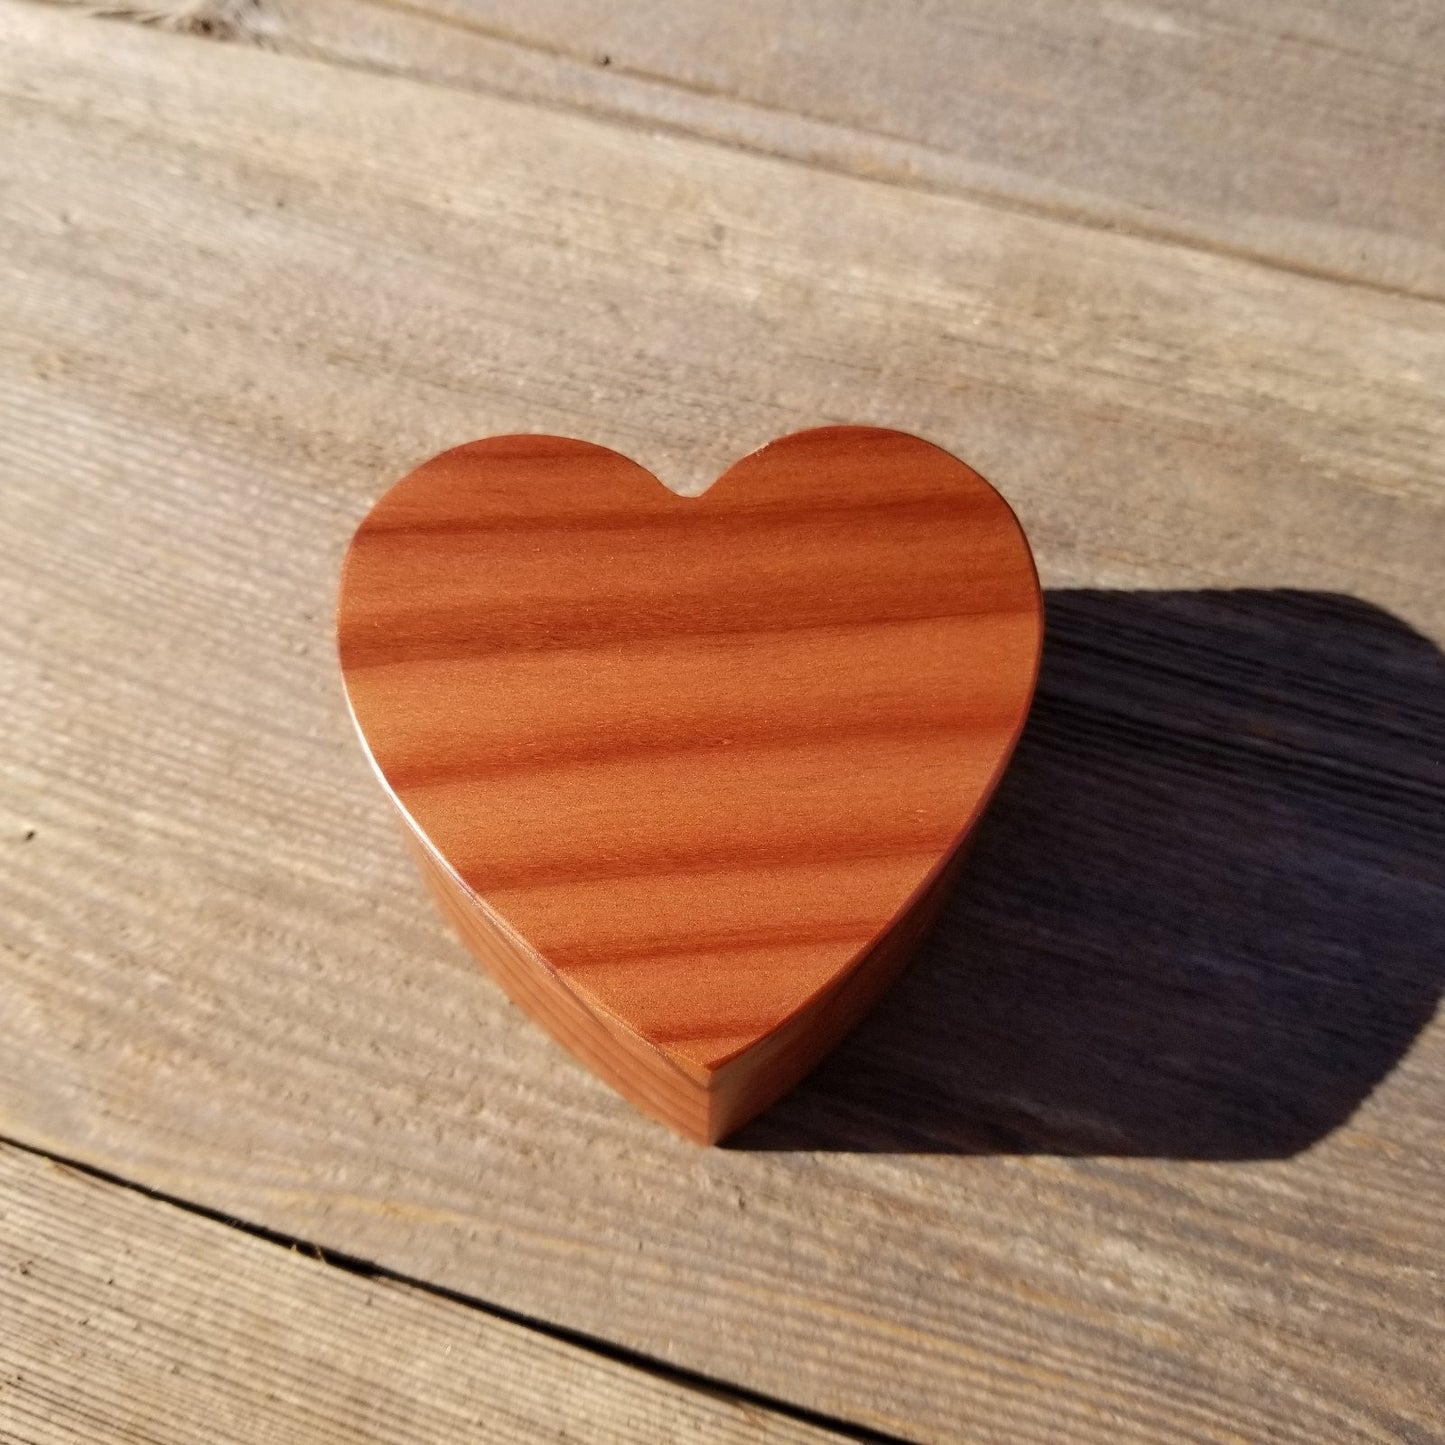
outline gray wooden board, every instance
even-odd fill
[[[1445,311],[1431,303],[487,97],[107,23],[1,2],[0,593],[3,597],[0,1131],[159,1189],[816,1410],[921,1440],[1428,1440],[1440,1431],[1442,1028],[1429,1022],[1439,993],[1442,459]],[[1053,631],[1038,715],[960,892],[922,962],[853,1042],[732,1149],[697,1151],[634,1114],[507,1007],[420,896],[344,718],[329,632],[336,566],[352,526],[395,475],[447,443],[512,429],[563,431],[613,445],[689,487],[774,433],[843,418],[919,430],[979,465],[1015,503],[1037,546]]]
[[[749,1445],[836,1441],[840,1437],[765,1409],[689,1388],[397,1282],[358,1276],[20,1150],[0,1144],[0,1438],[42,1445],[75,1440],[187,1445],[197,1442],[477,1442],[600,1441],[670,1445],[679,1439]]]
[[[872,177],[966,194],[1088,222],[1263,257],[1285,265],[1445,298],[1445,19],[1436,0],[1367,4],[1352,0],[1122,0],[1094,5],[1062,0],[910,0],[872,5],[826,0],[645,0],[264,0],[242,20],[263,43],[679,130]]]

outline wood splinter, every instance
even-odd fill
[[[551,436],[503,436],[446,451],[398,482],[361,522],[344,563],[338,623],[341,664],[353,717],[428,885],[462,937],[519,1006],[632,1103],[699,1143],[720,1140],[789,1090],[862,1016],[897,974],[933,916],[1021,732],[1035,685],[1042,638],[1041,596],[1028,544],[1009,506],[978,474],[937,447],[902,432],[830,426],[784,437],[739,461],[699,499],[678,497],[637,464],[603,447]]]

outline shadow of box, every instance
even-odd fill
[[[1445,976],[1445,660],[1433,645],[1387,613],[1349,597],[1294,591],[1113,592],[1073,590],[1048,593],[1045,662],[1030,723],[945,913],[909,970],[857,1033],[792,1094],[733,1139],[733,1148],[1099,1154],[1224,1160],[1285,1157],[1305,1149],[1345,1121],[1395,1065],[1433,1014]]]

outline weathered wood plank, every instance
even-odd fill
[[[723,1395],[694,1389],[392,1280],[361,1277],[10,1146],[0,1145],[0,1437],[39,1444],[77,1441],[144,1442],[430,1442],[460,1438],[487,1442],[608,1441],[824,1442],[838,1435]]]
[[[1400,0],[1386,10],[1345,0],[1328,3],[1172,0],[1082,5],[1063,0],[975,0],[844,6],[834,0],[628,3],[564,0],[266,0],[248,24],[273,46],[657,125],[867,176],[965,194],[1440,298],[1445,296],[1445,28],[1434,0]]]
[[[0,1124],[12,1134],[239,1215],[778,1396],[919,1439],[1093,1440],[1421,1439],[1437,1425],[1443,1029],[1426,1023],[1439,991],[1439,708],[1443,312],[1416,301],[507,103],[7,4],[0,6],[5,328],[0,337],[4,869]],[[1053,594],[1043,707],[932,954],[853,1044],[739,1148],[703,1153],[665,1138],[513,1016],[421,900],[345,724],[330,637],[336,566],[365,505],[412,462],[464,438],[517,428],[583,434],[694,485],[772,434],[834,419],[921,430],[981,468],[1018,506]],[[1350,593],[1379,610],[1271,589]]]

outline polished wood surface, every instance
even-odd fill
[[[786,436],[740,461],[700,498],[678,497],[638,465],[605,448],[553,436],[506,436],[453,449],[419,468],[384,495],[359,527],[345,562],[338,617],[340,656],[354,719],[444,910],[513,998],[636,1104],[703,1143],[728,1134],[796,1083],[891,981],[939,904],[942,877],[997,784],[1025,720],[1037,672],[1043,622],[1036,573],[1021,527],[1000,495],[972,470],[931,443],[888,429],[836,426]]]

